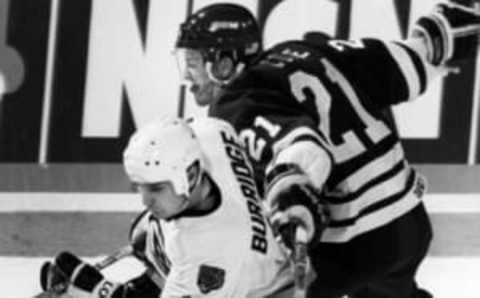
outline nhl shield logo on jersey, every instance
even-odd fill
[[[223,286],[225,279],[225,270],[220,268],[206,265],[201,265],[199,269],[197,284],[202,294],[206,294],[211,291],[221,288]]]

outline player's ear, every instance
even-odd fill
[[[223,56],[216,60],[212,68],[212,73],[217,79],[222,81],[227,80],[233,75],[235,71],[235,67],[234,62],[230,56],[228,55],[223,55]]]

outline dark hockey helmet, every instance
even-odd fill
[[[204,53],[206,61],[214,61],[223,55],[229,55],[237,62],[242,62],[247,64],[261,52],[262,48],[262,44],[260,30],[256,20],[249,10],[239,5],[227,3],[219,3],[206,6],[188,17],[186,21],[180,25],[180,29],[176,44],[176,48],[188,48],[200,50]]]

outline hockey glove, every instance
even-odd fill
[[[307,185],[293,185],[288,190],[283,192],[277,196],[276,200],[278,204],[273,208],[270,218],[274,231],[279,234],[282,240],[288,248],[292,248],[295,237],[295,233],[297,226],[301,226],[305,230],[307,243],[318,237],[328,223],[328,216],[324,207],[320,204],[315,203],[319,198],[317,194]]]
[[[431,14],[421,17],[414,26],[412,32],[412,36],[420,36],[425,38],[427,46],[427,60],[432,64],[436,66],[448,63],[454,63],[466,58],[473,57],[477,48],[480,31],[480,14],[473,8],[450,1],[436,5],[434,10]]]
[[[72,297],[77,298],[122,298],[126,297],[129,290],[129,283],[124,285],[106,280],[102,274],[94,267],[84,262],[74,255],[68,252],[62,252],[55,258],[54,263],[42,266],[40,279],[43,290],[50,291],[60,294],[64,293]]]
[[[40,272],[40,282],[41,288],[45,291],[51,291],[49,292],[60,294],[65,292],[68,285],[68,277],[51,262],[47,260],[42,266]]]
[[[302,226],[306,233],[307,243],[319,236],[328,223],[328,215],[325,206],[322,202],[320,194],[308,183],[309,179],[298,166],[291,164],[279,164],[267,176],[266,199],[270,217],[274,232],[278,233],[286,246],[292,248],[297,226]]]

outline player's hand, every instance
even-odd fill
[[[270,216],[270,220],[274,231],[280,238],[280,239],[285,245],[291,249],[293,248],[296,228],[299,226],[303,227],[305,229],[307,236],[307,242],[310,242],[313,237],[315,233],[315,226],[312,213],[305,206],[301,205],[294,205],[282,211],[275,212]]]
[[[319,203],[320,199],[320,195],[309,185],[303,185],[295,184],[278,193],[274,198],[266,196],[270,204],[269,209],[270,220],[274,230],[281,238],[287,247],[292,248],[295,235],[296,227],[300,226],[305,230],[307,243],[317,236],[319,232],[322,232],[328,221],[328,217],[325,209],[323,205]]]
[[[42,265],[40,272],[40,283],[41,287],[44,291],[48,291],[50,293],[60,294],[65,292],[68,285],[69,280],[65,273],[64,273],[56,266],[52,262],[48,261]],[[37,297],[50,297],[46,294],[42,296]]]
[[[420,36],[424,38],[426,42],[428,55],[427,60],[434,65],[440,65],[450,62],[454,63],[462,59],[473,57],[477,49],[480,32],[480,15],[477,9],[451,1],[447,1],[436,5],[432,13],[422,17],[417,21],[413,28],[412,36]]]
[[[40,280],[42,288],[46,291],[63,297],[84,298],[111,298],[122,297],[123,285],[106,280],[99,270],[89,264],[83,262],[80,258],[69,252],[63,252],[55,257],[54,262],[42,267]]]

